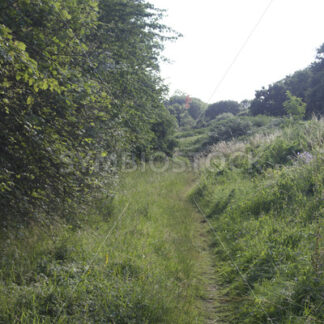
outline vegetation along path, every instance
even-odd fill
[[[163,289],[168,297],[159,302],[169,309],[161,318],[161,322],[174,323],[219,323],[216,316],[218,311],[217,300],[218,300],[214,262],[209,246],[211,242],[208,225],[202,214],[197,210],[188,197],[195,184],[195,177],[193,173],[168,171],[160,172],[146,170],[145,172],[139,171],[129,174],[125,177],[122,191],[124,194],[117,199],[120,211],[128,202],[130,207],[128,214],[132,215],[136,214],[136,218],[131,221],[125,217],[123,226],[131,227],[141,237],[143,250],[148,252],[147,259],[151,261],[150,269],[155,271],[158,279],[162,285],[162,291],[150,292],[160,296]]]
[[[20,237],[13,238],[4,248],[6,252],[3,258],[0,286],[0,323],[24,322],[50,323],[216,323],[216,290],[213,262],[208,246],[209,242],[207,225],[188,198],[196,180],[191,173],[177,173],[170,170],[162,173],[150,170],[148,166],[145,171],[139,170],[125,174],[113,200],[104,199],[76,226],[58,225],[53,226],[45,232],[42,228],[34,227],[33,232],[21,230]],[[13,259],[12,263],[4,263],[9,259]]]

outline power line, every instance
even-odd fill
[[[209,99],[208,100],[208,104],[219,89],[232,69],[234,65],[246,47],[252,37],[263,20],[272,5],[275,0],[270,0],[269,4],[267,6],[260,17],[257,22],[252,29],[240,48],[230,64],[226,70],[217,84]]]

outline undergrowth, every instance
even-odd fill
[[[204,123],[200,126],[198,122],[195,129],[179,131],[176,135],[176,137],[179,143],[179,150],[183,156],[191,157],[195,154],[204,152],[210,149],[214,145],[223,141],[231,141],[229,140],[240,138],[240,139],[249,138],[253,135],[263,132],[268,134],[272,132],[274,127],[280,129],[280,128],[284,122],[284,118],[277,118],[265,116],[233,116],[232,114],[224,113],[208,123]]]
[[[2,237],[0,267],[0,323],[202,323],[202,318],[199,297],[203,292],[199,280],[199,268],[201,261],[196,244],[197,240],[196,225],[197,221],[195,212],[190,203],[184,197],[190,179],[183,174],[168,172],[138,171],[123,175],[124,179],[112,204],[109,199],[102,201],[75,227],[61,223],[47,226],[34,225],[6,235]]]
[[[262,136],[251,138],[243,142],[234,141],[213,147],[219,154],[219,158],[214,160],[212,167],[203,171],[200,182],[191,195],[192,200],[196,201],[208,218],[212,227],[211,234],[214,238],[212,249],[217,261],[217,267],[223,296],[229,303],[231,310],[226,319],[230,323],[324,323],[324,317],[324,150],[324,121],[313,120],[292,125],[288,123],[285,128],[273,136]]]

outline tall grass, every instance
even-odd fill
[[[234,142],[217,146],[213,149],[221,148],[226,159],[220,164],[214,161],[214,169],[205,170],[202,174],[200,182],[192,195],[208,218],[213,229],[210,234],[214,237],[213,252],[218,261],[217,267],[222,285],[222,293],[231,306],[231,312],[226,319],[229,323],[324,323],[324,161],[323,157],[324,139],[324,121],[313,120],[299,125],[289,125],[274,136],[255,137],[242,143]],[[238,161],[231,158],[238,148],[244,153]]]
[[[76,228],[63,224],[42,228],[38,225],[15,233],[10,233],[1,243],[0,276],[0,323],[203,323],[203,318],[199,295],[203,293],[200,278],[200,266],[203,261],[197,246],[197,215],[191,205],[185,198],[186,192],[191,184],[192,179],[186,175],[172,172],[158,173],[148,170],[144,172],[140,170],[125,175],[113,202],[103,199]]]

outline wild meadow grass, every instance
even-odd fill
[[[85,216],[73,223],[53,222],[16,227],[15,231],[1,232],[0,261],[0,323],[208,323],[217,317],[224,323],[324,323],[324,188],[324,121],[314,120],[308,122],[288,123],[284,127],[243,139],[220,143],[210,149],[221,156],[221,163],[215,158],[210,168],[201,171],[199,183],[192,189],[195,179],[192,169],[175,172],[171,168],[161,173],[147,166],[142,170],[143,165],[137,171],[124,173],[117,191],[111,196],[98,200]],[[218,301],[209,300],[206,291],[214,289],[216,279]],[[187,196],[198,205],[204,215],[199,216]],[[208,238],[203,228],[211,224]],[[213,263],[208,256],[208,248],[212,249]],[[203,217],[208,219],[204,226],[201,222]],[[213,315],[205,312],[217,312],[219,316]]]
[[[242,143],[236,141],[213,148],[223,149],[222,156],[227,158],[221,164],[214,160],[214,169],[202,171],[200,183],[191,194],[192,200],[196,201],[207,217],[212,227],[210,234],[214,237],[213,252],[217,261],[216,266],[223,296],[229,306],[226,319],[230,323],[324,323],[324,161],[323,157],[324,141],[324,121],[313,120],[295,125],[289,124],[275,136],[261,136]],[[241,154],[232,160],[239,147]]]
[[[169,172],[159,173],[148,170],[125,173],[119,189],[115,194],[114,200],[104,199],[94,207],[92,211],[74,227],[67,224],[52,224],[48,226],[34,225],[6,236],[1,243],[0,276],[0,323],[204,323],[199,296],[203,295],[200,276],[200,267],[203,262],[197,246],[197,214],[185,197],[193,178],[185,174]]]
[[[224,142],[239,142],[256,139],[262,134],[261,136],[275,136],[275,129],[279,130],[284,123],[284,119],[267,116],[233,116],[232,114],[224,113],[215,118],[215,119],[201,125],[200,125],[199,121],[194,128],[189,130],[186,128],[178,131],[175,136],[178,142],[178,149],[182,155],[189,157],[198,153],[206,153],[206,151],[212,151]]]

